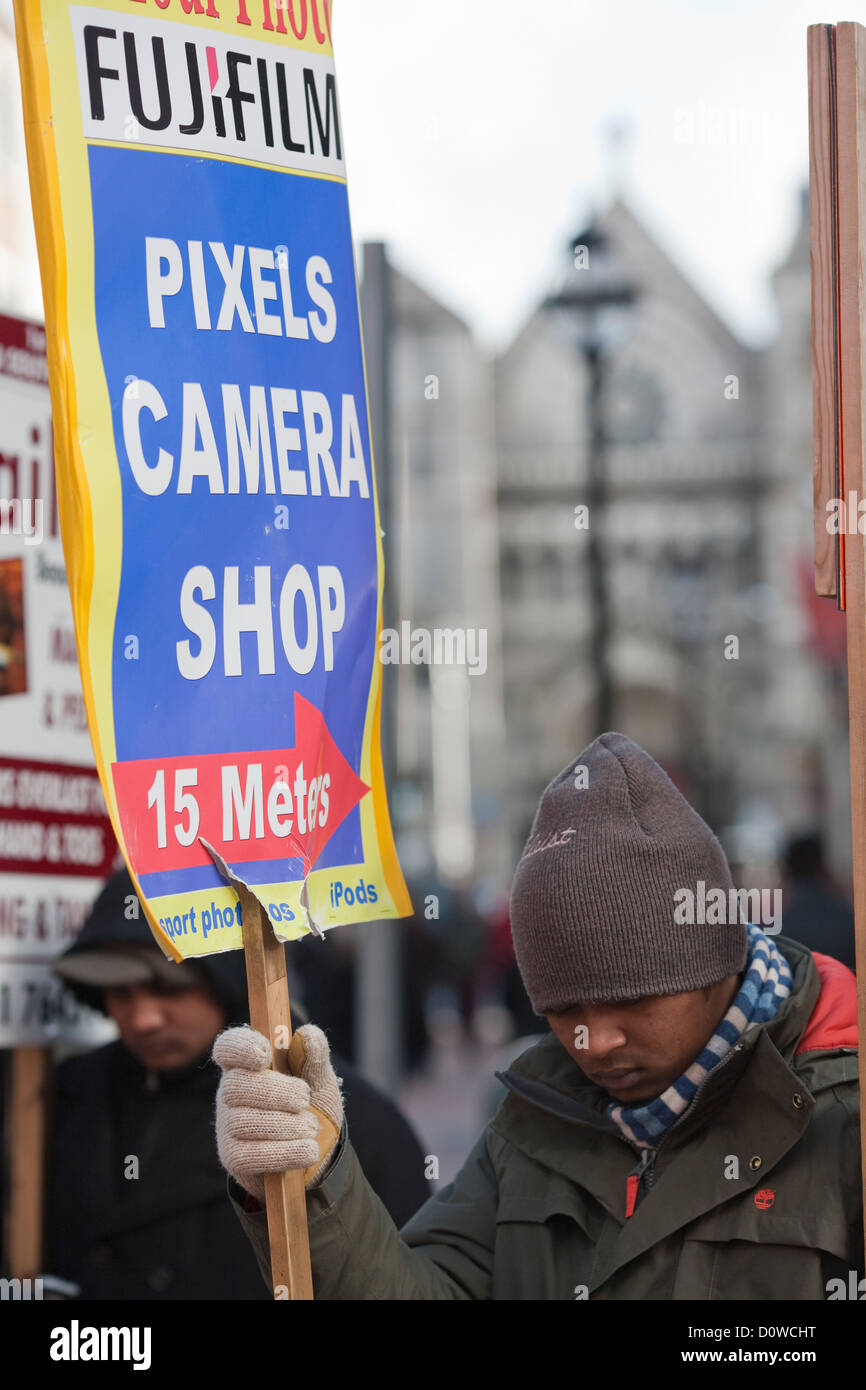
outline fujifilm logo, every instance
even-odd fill
[[[78,1320],[73,1320],[69,1327],[55,1327],[51,1333],[50,1358],[56,1361],[121,1361],[132,1362],[134,1370],[148,1370],[151,1365],[151,1328],[105,1327],[80,1326]]]
[[[233,156],[281,167],[346,177],[333,60],[325,55],[209,32],[202,36],[186,25],[75,6],[70,9],[75,46],[84,134],[87,138]]]

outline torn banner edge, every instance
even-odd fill
[[[235,889],[241,898],[241,890],[255,901],[261,910],[265,919],[270,923],[270,916],[252,888],[232,870],[216,849],[200,835],[197,840],[209,855],[221,877]],[[310,870],[308,865],[304,875],[299,901],[305,913],[310,933],[324,940],[324,934],[313,918],[309,902],[308,889],[308,875]]]

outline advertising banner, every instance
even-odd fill
[[[324,0],[269,5],[269,0],[108,0],[79,6],[62,0],[19,0],[16,10],[31,180],[44,289],[57,448],[59,503],[87,716],[112,823],[162,949],[174,959],[242,946],[239,901],[214,868],[204,839],[255,893],[282,940],[345,923],[406,915],[412,910],[394,850],[379,750],[382,554],[341,126],[328,13]]]

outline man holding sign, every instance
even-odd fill
[[[352,1146],[324,1034],[308,1024],[293,1039],[293,1078],[268,1073],[269,1043],[251,1029],[230,1029],[217,1040],[213,1058],[224,1069],[217,1100],[217,1138],[221,1161],[243,1191],[233,1193],[242,1222],[265,1267],[268,1241],[256,1200],[267,1172],[304,1169],[315,1296],[333,1300],[790,1300],[846,1298],[862,1276],[855,977],[845,966],[727,911],[739,901],[721,845],[651,756],[620,733],[603,734],[548,785],[513,880],[511,919],[518,964],[533,1007],[552,1028],[502,1076],[509,1093],[452,1183],[431,1198],[399,1232],[371,1189]],[[715,908],[689,917],[680,908],[689,891]]]

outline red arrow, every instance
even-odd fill
[[[198,842],[199,835],[209,841],[229,863],[303,858],[305,872],[314,865],[331,836],[370,788],[357,776],[335,742],[319,710],[296,692],[294,706],[296,743],[294,748],[138,760],[112,764],[112,773],[126,852],[137,875],[208,865],[213,862]]]

